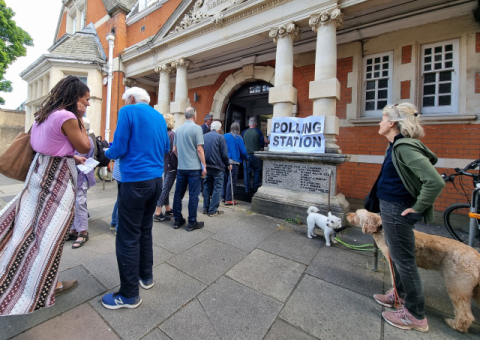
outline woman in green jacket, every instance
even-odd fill
[[[379,134],[384,136],[389,140],[389,144],[379,177],[376,194],[380,201],[380,210],[386,242],[388,246],[394,272],[394,280],[397,296],[400,300],[401,306],[397,311],[381,313],[383,317],[389,324],[402,329],[413,329],[424,332],[428,331],[428,324],[425,314],[425,300],[422,281],[417,268],[415,256],[415,236],[413,230],[415,224],[424,218],[425,222],[433,222],[433,204],[445,185],[443,180],[433,166],[439,159],[418,139],[424,136],[424,131],[419,121],[420,117],[415,106],[409,103],[404,103],[395,105],[388,105],[383,110],[383,117],[380,123]],[[378,294],[374,295],[375,300],[380,304],[387,307],[395,307],[395,289],[391,288],[385,295]]]

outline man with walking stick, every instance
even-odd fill
[[[225,139],[227,143],[229,162],[232,167],[230,171],[230,177],[226,172],[225,177],[225,183],[223,188],[222,197],[226,205],[234,205],[238,203],[233,200],[233,195],[237,182],[240,164],[242,163],[242,159],[247,161],[247,151],[245,146],[244,141],[240,134],[240,128],[239,124],[235,122],[231,125],[230,132],[224,135]]]

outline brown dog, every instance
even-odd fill
[[[471,301],[472,297],[480,307],[480,254],[472,248],[458,241],[442,237],[415,231],[415,253],[417,266],[424,269],[441,271],[444,278],[448,293],[454,308],[455,319],[445,319],[446,323],[452,328],[461,332],[467,332],[474,319],[471,310]],[[385,242],[384,234],[381,230],[382,221],[380,216],[363,209],[347,214],[347,219],[352,225],[362,228],[363,233],[372,235],[384,255],[388,259],[388,248]]]

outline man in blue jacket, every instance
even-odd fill
[[[119,111],[117,126],[114,136],[114,142],[109,150],[104,154],[111,159],[120,159],[120,170],[122,182],[118,184],[118,227],[116,239],[116,252],[121,284],[118,292],[105,295],[102,300],[103,306],[108,309],[135,308],[139,306],[142,301],[139,295],[139,285],[144,289],[149,289],[154,285],[152,272],[153,264],[153,250],[152,233],[153,215],[156,207],[156,203],[162,191],[162,182],[164,155],[169,152],[170,145],[167,133],[167,125],[162,115],[148,105],[150,98],[146,91],[136,86],[127,90],[123,96],[126,106]]]
[[[219,134],[222,126],[220,122],[216,121],[211,124],[211,133],[204,135],[205,158],[207,169],[207,174],[204,183],[204,197],[203,214],[207,214],[211,217],[223,214],[223,211],[218,211],[224,180],[224,173],[227,168],[232,169],[229,164],[229,160],[226,140],[223,136]]]

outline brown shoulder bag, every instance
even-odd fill
[[[0,158],[0,173],[10,178],[21,181],[25,181],[34,156],[34,151],[30,144],[31,134],[31,127],[28,133],[20,132],[15,138],[12,143]]]

